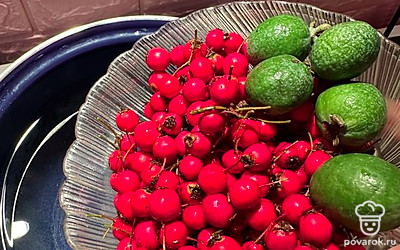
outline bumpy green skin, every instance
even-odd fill
[[[255,65],[264,60],[274,56],[286,54],[292,55],[303,61],[307,56],[311,47],[311,42],[309,29],[304,21],[298,17],[290,15],[283,14],[268,19],[259,25],[250,35],[247,45],[247,53],[249,57],[249,61],[254,65]]]
[[[327,130],[323,123],[326,122],[332,124],[330,116],[335,115],[341,118],[344,122],[344,126],[340,131],[338,135],[339,139],[339,145],[351,148],[355,148],[360,147],[377,136],[382,129],[386,121],[386,105],[385,100],[380,92],[374,85],[366,83],[350,83],[332,87],[320,94],[317,100],[315,108],[316,120],[318,126],[325,136],[327,134]]]
[[[378,55],[380,47],[380,39],[376,30],[366,23],[361,21],[352,21],[350,22],[340,23],[325,31],[316,40],[311,49],[310,58],[312,68],[317,75],[328,80],[339,80],[350,79],[359,75],[370,67],[376,59]]]
[[[246,92],[248,96],[248,100],[255,106],[272,106],[269,111],[271,115],[280,115],[288,112],[301,104],[310,97],[313,89],[313,79],[309,69],[300,61],[292,55],[282,55],[270,58],[260,63],[248,74],[245,87]]]
[[[382,205],[385,209],[385,213],[381,220],[381,231],[390,230],[400,226],[400,170],[395,166],[377,157],[365,154],[354,153],[341,155],[332,158],[323,164],[314,174],[311,179],[310,186],[310,192],[312,200],[323,209],[326,214],[341,224],[356,231],[360,231],[359,219],[355,213],[355,209],[357,205],[369,200]],[[360,214],[368,214],[373,215],[370,210],[360,209]]]

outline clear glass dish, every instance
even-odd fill
[[[192,38],[196,29],[200,38],[204,39],[208,31],[213,28],[220,28],[226,31],[238,32],[245,38],[260,23],[269,17],[284,13],[292,14],[300,17],[308,23],[315,20],[317,24],[324,23],[333,24],[351,20],[348,16],[323,10],[306,4],[282,2],[278,1],[261,1],[257,2],[236,2],[200,10],[185,17],[168,23],[155,33],[140,39],[131,50],[127,51],[114,60],[110,66],[107,74],[97,81],[90,91],[84,104],[81,108],[79,113],[75,131],[77,139],[71,146],[64,160],[64,172],[67,179],[63,184],[60,190],[60,203],[66,214],[64,225],[65,235],[68,242],[73,249],[115,249],[118,242],[113,237],[112,232],[103,237],[106,228],[104,224],[112,224],[105,219],[86,217],[88,213],[115,217],[116,213],[113,203],[114,193],[109,184],[109,178],[111,171],[108,166],[108,155],[112,152],[113,148],[98,137],[99,133],[112,140],[114,136],[95,119],[99,116],[114,126],[114,118],[121,107],[128,107],[139,113],[142,120],[146,119],[142,111],[145,103],[151,95],[147,82],[150,71],[145,62],[146,52],[153,47],[160,46],[170,50],[175,46],[183,43]],[[362,75],[356,79],[372,83],[378,87],[387,98],[397,100],[400,96],[400,48],[392,42],[382,37],[380,53],[375,63]],[[390,125],[381,136],[379,147],[380,156],[400,167],[400,142],[395,137],[395,131],[400,128],[397,122]],[[379,235],[389,239],[396,239],[400,243],[400,229]],[[400,109],[398,109],[396,115],[400,116]]]

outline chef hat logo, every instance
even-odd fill
[[[375,202],[371,201],[365,201],[365,202],[356,206],[355,212],[358,217],[363,218],[378,218],[380,219],[385,213],[385,208],[380,204],[376,204]]]
[[[365,201],[365,202],[356,206],[355,211],[356,215],[359,217],[360,227],[361,232],[368,236],[372,236],[378,233],[380,229],[380,226],[381,218],[385,213],[385,208],[380,204],[376,204],[375,202],[371,201]]]

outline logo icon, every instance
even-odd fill
[[[379,232],[380,228],[381,217],[385,214],[385,208],[380,204],[376,204],[375,202],[371,201],[365,201],[365,202],[356,206],[355,211],[356,214],[359,218],[360,224],[360,228],[362,233],[368,236],[372,236],[377,234]]]

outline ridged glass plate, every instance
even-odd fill
[[[327,11],[308,5],[297,3],[259,1],[261,2],[237,2],[200,10],[180,19],[166,24],[157,32],[139,40],[132,49],[122,54],[111,64],[107,74],[100,79],[91,89],[84,104],[80,110],[76,126],[76,140],[71,146],[64,160],[64,172],[67,178],[60,191],[60,203],[66,213],[66,219],[64,225],[67,240],[73,249],[113,249],[118,244],[111,233],[102,238],[106,228],[104,224],[112,224],[103,219],[86,217],[88,213],[99,214],[110,216],[116,215],[113,203],[114,193],[109,185],[109,178],[111,171],[108,167],[108,156],[114,149],[97,136],[101,134],[113,141],[113,135],[95,119],[99,116],[114,126],[114,118],[121,107],[128,107],[139,113],[141,120],[145,119],[142,111],[146,101],[150,98],[151,94],[147,82],[150,71],[145,62],[146,52],[153,47],[160,46],[170,50],[176,45],[184,43],[193,37],[194,30],[198,30],[200,39],[204,39],[208,31],[213,28],[220,28],[226,31],[237,32],[245,37],[260,23],[269,17],[284,13],[292,14],[300,17],[308,23],[315,20],[317,24],[326,23],[332,24],[348,21],[353,19],[343,15]],[[400,47],[382,37],[381,49],[377,61],[358,80],[374,83],[386,97],[393,99],[400,99]],[[394,123],[381,135],[380,149],[382,157],[400,167],[400,142],[394,137],[394,131],[399,129],[398,124]],[[398,231],[390,233],[385,233],[385,237],[396,238],[400,243],[400,235]]]

